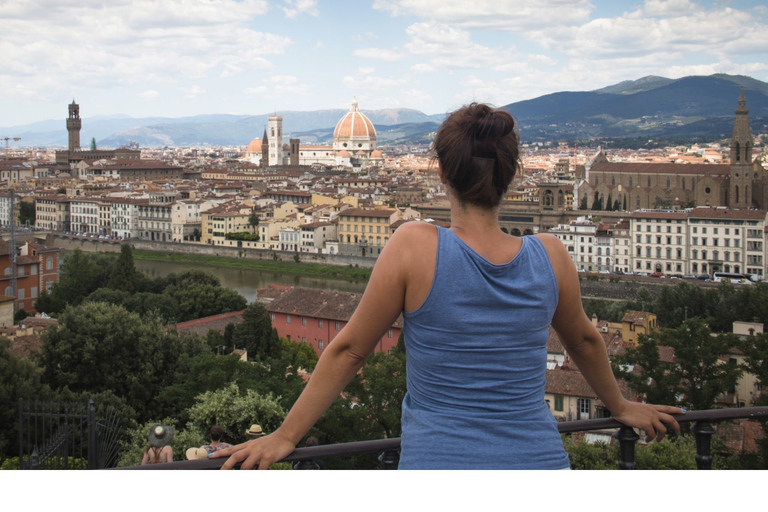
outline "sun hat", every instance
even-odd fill
[[[174,432],[172,427],[164,425],[155,425],[151,427],[148,438],[150,446],[158,448],[166,446],[171,442]]]
[[[246,436],[247,435],[254,436],[261,436],[265,435],[260,425],[257,424],[253,424],[249,429],[245,431]]]
[[[206,459],[208,456],[208,451],[201,447],[190,447],[186,452],[186,456],[187,460],[191,460]]]

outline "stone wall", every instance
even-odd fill
[[[151,241],[133,239],[128,241],[133,249],[184,254],[197,254],[220,257],[257,259],[270,259],[284,261],[295,261],[296,255],[302,263],[314,263],[341,266],[357,266],[363,268],[372,268],[376,259],[351,256],[333,255],[323,255],[282,251],[247,249],[242,249],[234,247],[221,247],[189,243],[182,243]],[[68,250],[80,249],[85,252],[120,252],[121,241],[94,239],[55,234],[49,234],[44,243],[48,245]]]

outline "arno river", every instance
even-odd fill
[[[345,292],[362,293],[367,285],[364,281],[355,283],[342,280],[291,275],[259,270],[221,268],[191,264],[136,260],[134,262],[136,269],[154,277],[163,277],[171,273],[177,273],[192,269],[198,269],[216,276],[224,287],[230,287],[245,297],[250,304],[255,300],[257,290],[272,284],[324,289]]]

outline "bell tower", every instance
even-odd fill
[[[66,122],[66,125],[68,133],[68,150],[71,152],[80,149],[80,138],[81,120],[79,114],[79,106],[73,98],[73,102],[68,106],[69,116]]]
[[[268,118],[268,125],[269,155],[268,165],[275,166],[279,166],[283,164],[283,158],[282,117],[276,114]]]
[[[753,165],[752,156],[753,142],[748,117],[749,111],[746,107],[744,91],[742,87],[739,99],[738,107],[735,111],[736,117],[730,145],[730,169],[728,199],[728,208],[748,208],[752,206],[752,189],[753,185],[752,174]]]

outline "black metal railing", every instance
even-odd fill
[[[680,424],[693,423],[691,430],[695,436],[697,450],[695,458],[698,469],[712,469],[711,438],[717,431],[712,427],[712,423],[736,419],[749,419],[768,418],[768,407],[751,407],[695,411],[673,416]],[[348,456],[366,453],[381,453],[380,459],[383,469],[397,469],[398,453],[400,446],[400,438],[385,439],[299,448],[280,462],[292,462],[306,460]],[[563,422],[557,423],[560,434],[601,430],[619,429],[614,436],[620,444],[620,469],[636,469],[634,458],[635,444],[640,437],[632,428],[623,425],[614,419],[606,418]],[[161,469],[166,470],[219,470],[227,459],[217,458],[117,468],[131,470]]]

